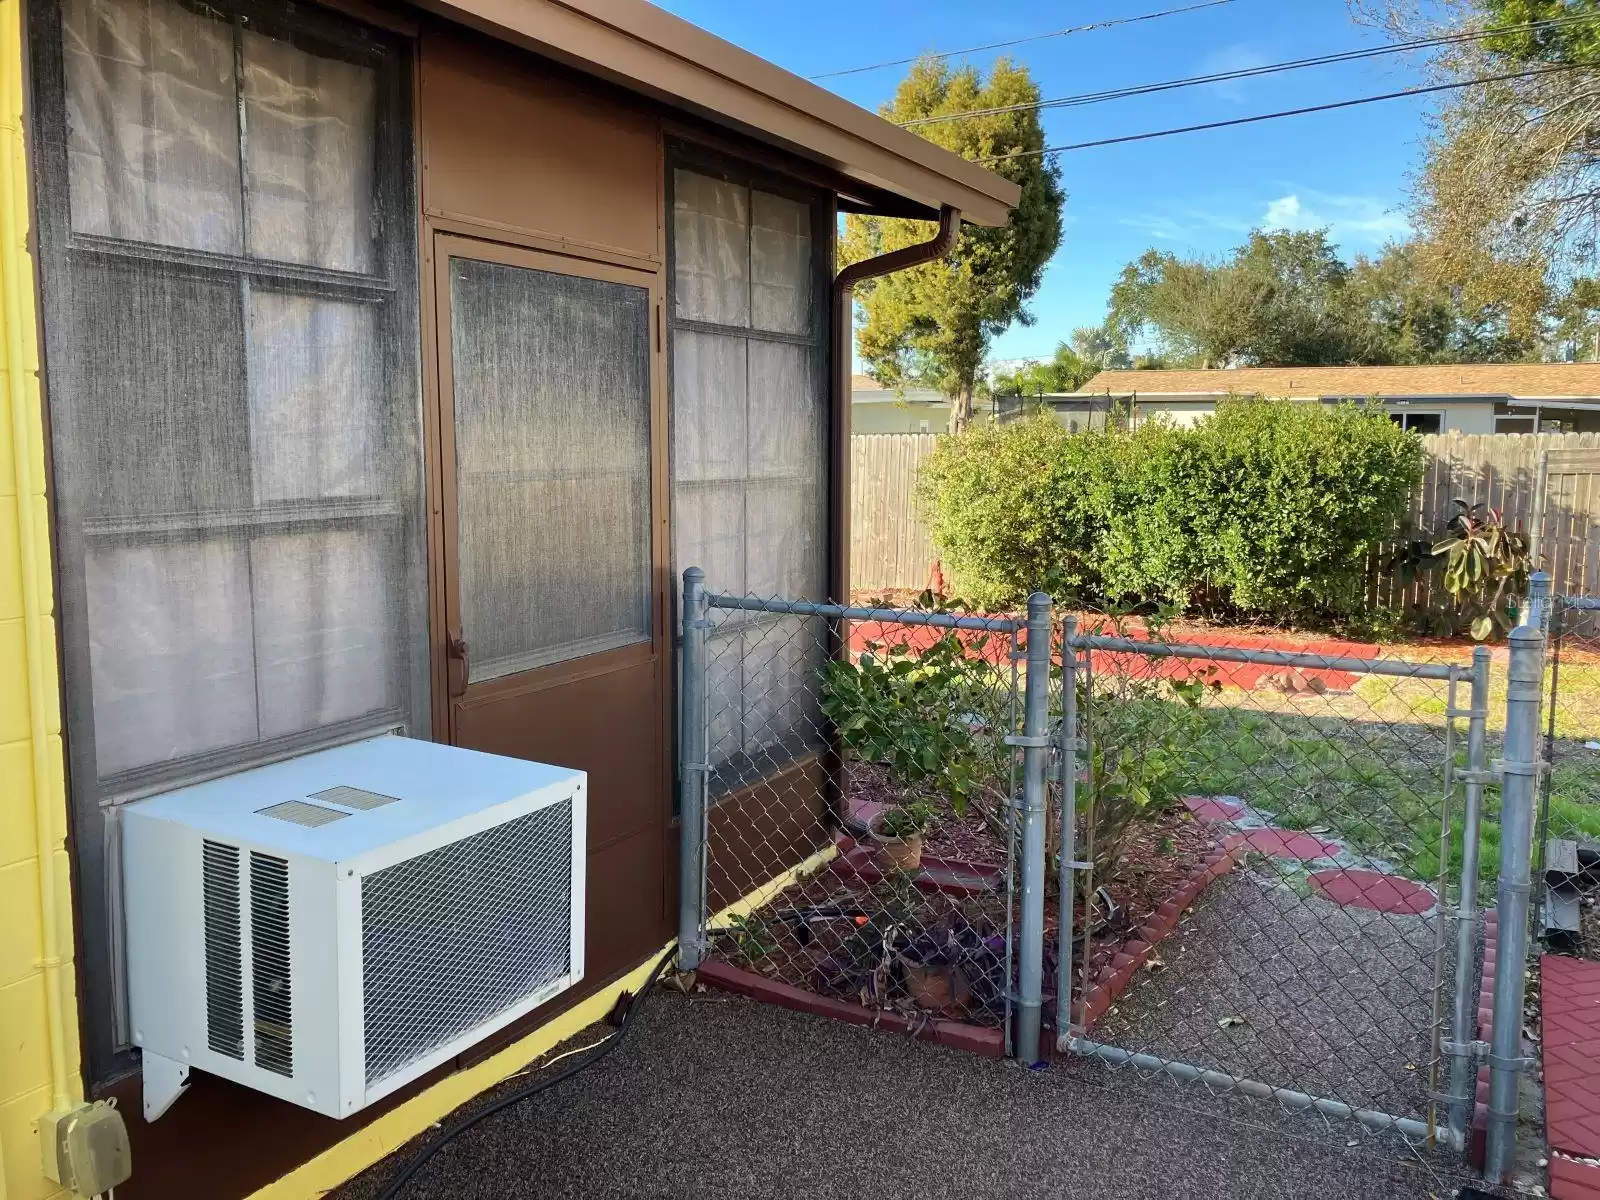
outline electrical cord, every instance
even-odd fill
[[[638,992],[622,1001],[626,1006],[622,1021],[616,1032],[594,1045],[592,1054],[552,1075],[536,1079],[502,1096],[483,1108],[459,1119],[445,1128],[404,1166],[377,1195],[376,1200],[393,1200],[439,1150],[481,1122],[498,1113],[573,1077],[610,1054],[624,1039],[632,1025],[641,1000],[654,988],[667,965],[678,955],[676,946],[662,955],[655,963]],[[707,930],[708,935],[719,931]]]

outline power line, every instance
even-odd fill
[[[1111,19],[963,49],[941,52],[934,52],[852,68],[837,70],[809,76],[812,81],[868,72],[891,67],[908,65],[925,58],[942,59],[1008,47],[1051,38],[1076,34],[1183,14],[1234,2],[1234,0],[1205,0],[1181,7],[1129,17]]]
[[[1002,106],[924,117],[900,123],[903,128],[910,128],[976,117],[1077,106],[1158,93],[1181,88],[1234,81],[1316,66],[1337,64],[1393,54],[1460,44],[1508,34],[1537,31],[1582,20],[1595,21],[1593,14],[1575,14],[1489,30],[1468,31],[1269,64],[1198,76],[1013,105]]]
[[[1262,122],[1275,119],[1307,115],[1411,96],[1430,94],[1496,82],[1534,77],[1577,69],[1564,65],[1527,71],[1482,77],[1476,79],[1428,86],[1300,108],[1169,129],[1115,137],[1026,151],[990,156],[973,160],[980,164],[1107,146]]]

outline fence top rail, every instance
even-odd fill
[[[1324,656],[1315,653],[1220,647],[1194,644],[1164,643],[1101,635],[1079,635],[1068,640],[1074,648],[1156,656],[1246,663],[1318,670],[1332,670],[1350,673],[1441,680],[1464,677],[1466,669],[1453,664],[1412,662],[1393,659]]]
[[[988,617],[888,608],[868,608],[816,602],[713,593],[707,593],[706,602],[709,608],[821,617],[830,619],[1007,633],[1023,631],[1027,626],[1026,617]]]

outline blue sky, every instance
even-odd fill
[[[1408,98],[1328,113],[1061,155],[1067,219],[1064,240],[1032,305],[1037,324],[1014,327],[995,341],[996,358],[1048,355],[1074,327],[1102,320],[1110,286],[1123,266],[1152,246],[1180,253],[1224,253],[1255,227],[1328,228],[1346,255],[1371,252],[1408,232],[1402,209],[1424,130],[1427,98]],[[1034,34],[1061,27],[1179,7],[1183,0],[1070,0],[1050,4],[1011,0],[921,0],[916,6],[884,0],[812,0],[804,6],[768,0],[656,0],[667,9],[801,75]],[[1345,0],[1234,0],[1217,8],[1030,43],[1008,51],[1031,68],[1047,98],[1265,64],[1377,44],[1381,35],[1354,22]],[[1048,144],[1074,142],[1298,107],[1409,87],[1421,82],[1414,63],[1401,55],[1043,113]],[[892,93],[904,67],[819,81],[855,102],[874,109]],[[972,58],[983,66],[995,55]]]

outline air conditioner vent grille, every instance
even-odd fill
[[[202,872],[207,1041],[210,1050],[243,1062],[244,1055],[241,929],[240,920],[240,848],[205,839],[202,846]]]
[[[362,881],[366,1077],[369,1087],[570,973],[572,926],[572,806],[569,799],[381,870]]]
[[[252,993],[254,1008],[254,1053],[256,1066],[286,1076],[293,1076],[293,1048],[288,864],[284,859],[252,851],[250,881]]]
[[[391,796],[347,785],[340,785],[310,794],[312,798],[327,803],[360,810],[369,810],[381,807],[398,801],[398,797]]]
[[[299,800],[287,800],[257,810],[258,814],[295,824],[314,828],[347,818],[349,813]]]

